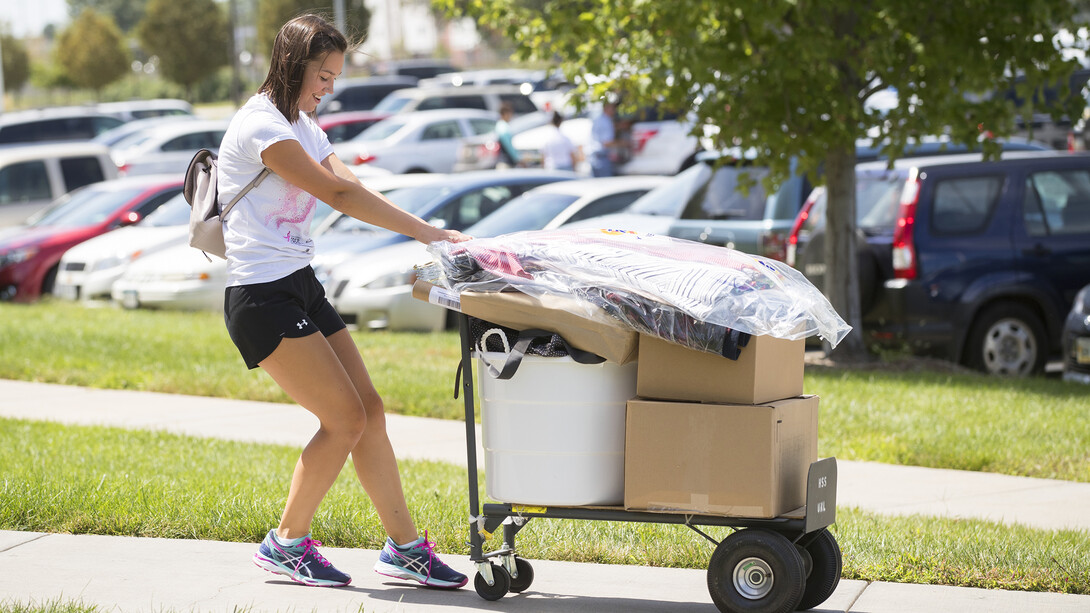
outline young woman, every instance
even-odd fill
[[[242,198],[224,219],[228,274],[224,308],[227,328],[248,367],[264,369],[294,400],[318,417],[320,428],[302,452],[293,474],[280,526],[269,532],[253,559],[259,567],[311,586],[344,586],[352,580],[322,557],[310,532],[314,514],[350,454],[359,480],[376,508],[388,536],[375,569],[379,573],[443,588],[460,588],[468,579],[439,561],[425,535],[421,538],[408,512],[393,451],[385,429],[383,406],[358,350],[337,313],[327,301],[310,265],[314,250],[309,227],[318,198],[342,212],[425,242],[468,240],[462,233],[435,228],[365,187],[333,153],[332,145],[311,117],[322,97],[334,90],[334,80],[342,71],[348,44],[343,35],[321,17],[307,14],[285,23],[274,41],[268,76],[258,92],[234,116],[219,149],[218,185],[221,201],[229,201],[266,167],[273,172]]]

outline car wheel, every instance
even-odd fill
[[[1049,346],[1044,326],[1040,319],[1030,308],[1017,304],[999,304],[989,307],[981,312],[972,326],[965,352],[965,363],[972,368],[991,374],[1001,375],[1026,376],[1043,372]]]

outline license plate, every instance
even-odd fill
[[[122,294],[122,306],[131,309],[139,308],[139,301],[138,292],[135,290],[125,290]]]
[[[1090,337],[1086,337],[1082,338],[1077,338],[1075,343],[1076,355],[1076,360],[1078,364],[1090,364]]]
[[[78,300],[79,292],[78,286],[72,285],[58,285],[55,289],[54,294],[62,299],[72,301]]]

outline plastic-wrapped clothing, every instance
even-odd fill
[[[427,248],[437,260],[433,270],[421,270],[421,276],[457,291],[499,291],[512,287],[535,297],[550,293],[574,297],[592,317],[595,310],[603,310],[634,329],[698,350],[727,354],[745,342],[739,334],[764,335],[796,340],[817,334],[835,346],[851,330],[826,299],[802,274],[781,262],[725,248],[670,237],[611,230],[583,229],[521,232],[458,243],[433,243]]]

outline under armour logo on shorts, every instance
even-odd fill
[[[308,325],[306,319],[303,319],[302,321],[296,324],[298,328],[298,329],[302,330],[304,327]]]

